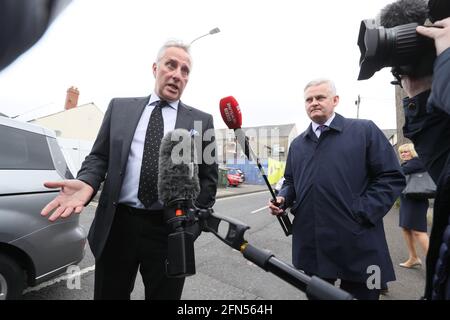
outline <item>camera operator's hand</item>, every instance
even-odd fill
[[[272,202],[274,200],[269,201],[269,205],[270,213],[273,215],[280,215],[284,213],[284,210],[280,208],[285,202],[285,198],[283,197],[277,197],[277,202],[276,204]]]
[[[402,86],[408,97],[412,98],[412,97],[416,96],[421,93],[430,89],[431,89],[432,83],[432,76],[430,76],[419,78],[414,78],[407,76],[401,76],[401,82]]]
[[[448,48],[450,47],[450,17],[440,21],[436,21],[433,25],[434,27],[428,27],[418,26],[416,31],[424,36],[434,39],[437,55],[439,55]]]

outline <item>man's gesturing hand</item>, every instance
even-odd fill
[[[45,206],[41,212],[41,216],[47,216],[51,211],[55,210],[49,218],[52,222],[58,219],[59,217],[64,218],[69,217],[73,212],[77,213],[81,213],[85,205],[91,198],[95,190],[91,186],[80,180],[64,180],[57,182],[45,182],[44,186],[48,188],[61,188],[59,195],[53,200]]]

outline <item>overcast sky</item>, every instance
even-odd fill
[[[335,81],[341,101],[336,111],[347,117],[356,117],[355,99],[361,94],[360,117],[373,120],[381,129],[396,128],[394,87],[388,83],[393,79],[386,68],[367,81],[357,82],[360,52],[356,44],[361,20],[375,17],[381,8],[393,1],[381,0],[312,0],[308,1],[290,0],[171,0],[74,0],[70,6],[62,13],[38,44],[0,73],[0,112],[13,116],[20,114],[24,120],[62,110],[67,88],[74,85],[80,89],[79,104],[94,103],[104,111],[112,97],[146,96],[151,93],[154,83],[151,67],[159,48],[166,40],[175,38],[188,42],[217,26],[222,32],[199,39],[192,47],[193,67],[190,80],[182,98],[183,102],[213,114],[216,128],[225,127],[220,116],[219,103],[221,98],[232,95],[239,101],[243,114],[243,127],[295,123],[302,132],[310,122],[304,111],[303,88],[309,80],[319,77],[327,77]]]

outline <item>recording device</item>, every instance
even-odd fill
[[[246,259],[254,263],[265,270],[274,274],[280,278],[306,293],[309,298],[316,299],[348,300],[353,298],[350,294],[317,277],[311,277],[289,265],[277,259],[270,251],[258,249],[247,242],[244,238],[244,234],[250,227],[235,219],[215,214],[212,208],[204,209],[196,208],[193,202],[200,192],[200,186],[198,176],[198,169],[195,159],[195,146],[189,132],[183,129],[177,129],[166,134],[162,140],[160,148],[158,184],[158,196],[165,206],[164,218],[171,231],[168,238],[168,257],[166,263],[166,274],[170,277],[185,277],[195,274],[195,259],[194,248],[195,232],[192,232],[194,226],[199,235],[201,231],[210,232],[230,247],[241,252]],[[225,235],[223,235],[223,227],[219,233],[221,223],[229,224]]]
[[[250,147],[249,140],[242,129],[242,115],[241,110],[237,101],[234,97],[230,96],[220,100],[220,111],[223,119],[228,128],[234,130],[238,142],[243,150],[246,157],[251,161],[256,161],[257,165],[264,180],[272,196],[271,202],[276,205],[278,204],[275,194],[269,182],[266,174],[258,158]],[[276,216],[286,236],[292,235],[292,224],[285,211],[282,215]]]
[[[309,299],[320,300],[351,300],[354,298],[347,292],[340,289],[316,276],[311,277],[307,275],[302,271],[296,269],[290,265],[276,258],[275,255],[268,250],[262,250],[250,244],[244,237],[245,233],[250,227],[235,219],[217,214],[211,209],[204,209],[198,211],[197,215],[202,231],[214,233],[213,234],[228,246],[242,253],[245,258],[264,270],[273,274],[305,293]],[[222,223],[228,226],[225,233],[219,232],[219,228]]]
[[[2,0],[0,3],[0,71],[6,67],[11,63],[19,56],[33,46],[43,35],[51,23],[72,0]]]
[[[158,187],[158,193],[159,199],[164,203],[164,219],[170,229],[170,233],[168,239],[168,257],[166,261],[166,272],[169,277],[183,277],[195,274],[195,266],[194,241],[200,232],[194,213],[194,201],[197,197],[200,191],[200,187],[198,175],[198,166],[194,164],[195,156],[195,147],[194,142],[187,130],[183,129],[175,129],[164,136],[161,142],[159,160]]]
[[[392,72],[397,81],[392,84],[400,84],[400,75],[407,75],[413,77],[424,77],[432,74],[434,61],[436,56],[433,40],[421,35],[416,32],[416,26],[425,25],[450,16],[450,0],[399,0],[388,5],[382,9],[377,20],[373,19],[362,20],[358,38],[358,45],[361,53],[360,62],[360,69],[358,80],[365,80],[370,78],[378,71],[385,67],[392,67]]]

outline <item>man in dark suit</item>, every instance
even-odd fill
[[[320,79],[309,83],[304,90],[306,112],[312,121],[308,129],[294,140],[290,147],[285,172],[285,181],[277,199],[280,204],[292,206],[291,211],[295,216],[293,222],[292,257],[294,266],[309,274],[316,275],[332,283],[340,279],[340,287],[353,295],[356,299],[378,299],[381,287],[388,282],[395,280],[395,276],[385,237],[383,219],[406,184],[393,148],[383,134],[371,120],[347,119],[333,111],[339,101],[333,81]],[[269,202],[271,213],[277,215],[284,211]]]
[[[60,194],[42,210],[42,215],[46,216],[55,210],[48,219],[52,221],[69,216],[74,212],[80,213],[95,195],[104,180],[104,185],[93,222],[88,237],[90,246],[96,260],[94,299],[129,299],[134,286],[138,268],[143,278],[146,299],[180,299],[184,283],[184,278],[168,278],[165,273],[165,260],[167,256],[167,242],[168,230],[163,219],[163,205],[157,198],[157,182],[159,145],[163,134],[178,128],[183,128],[196,134],[209,136],[202,143],[202,150],[212,144],[210,159],[199,164],[200,193],[195,202],[198,207],[211,207],[215,201],[218,173],[218,168],[215,159],[215,145],[212,116],[182,103],[180,99],[188,80],[191,67],[191,56],[186,45],[172,41],[165,44],[160,50],[152,69],[155,79],[154,91],[149,97],[137,98],[114,98],[110,103],[92,150],[83,163],[76,180],[68,180],[60,182],[49,182],[44,185],[50,188],[61,188]]]

